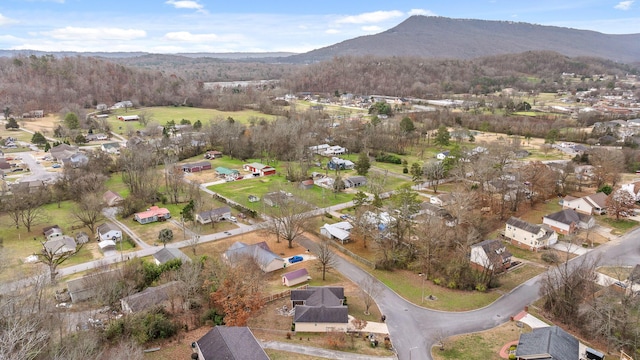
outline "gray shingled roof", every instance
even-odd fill
[[[525,221],[515,217],[511,217],[507,222],[507,224],[523,230],[533,234],[537,234],[539,233],[541,229],[540,225],[537,225],[531,224]]]
[[[574,337],[557,326],[552,326],[533,329],[531,333],[522,333],[520,337],[516,352],[516,357],[523,359],[542,359],[565,360],[574,360],[579,359],[579,341]]]
[[[173,281],[154,287],[149,287],[140,292],[134,294],[121,299],[121,302],[126,302],[133,313],[138,312],[160,304],[168,300],[171,292],[175,291],[180,282],[177,281]]]
[[[269,358],[248,327],[236,327],[216,326],[196,342],[205,360],[268,360]]]
[[[588,215],[579,213],[574,210],[570,209],[565,209],[554,213],[543,216],[546,218],[565,224],[569,225],[573,223],[577,224],[581,222],[588,222],[592,217]]]
[[[180,250],[176,248],[166,248],[166,247],[153,254],[154,259],[158,261],[161,265],[169,261],[176,259],[181,259],[183,264],[187,262],[191,262],[190,258]]]
[[[250,245],[240,242],[234,242],[225,253],[226,258],[231,261],[235,261],[239,258],[246,257],[252,257],[263,271],[275,260],[285,261],[282,258],[271,251],[265,242]]]
[[[478,246],[482,248],[489,259],[492,263],[498,262],[503,263],[513,255],[507,250],[505,245],[501,241],[493,239],[495,240],[485,240],[472,246]]]
[[[348,307],[343,305],[344,291],[343,287],[309,287],[306,289],[291,290],[291,301],[305,301],[304,305],[295,305],[294,322],[332,323],[348,323]]]

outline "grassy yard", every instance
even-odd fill
[[[638,226],[638,222],[634,220],[622,218],[618,220],[612,217],[603,216],[598,218],[599,222],[603,222],[604,226],[612,228],[612,234],[617,235],[621,235],[631,230]]]
[[[475,333],[456,336],[449,338],[445,341],[445,350],[441,351],[437,346],[433,348],[431,354],[435,360],[461,359],[472,360],[500,360],[499,352],[504,345],[509,342],[518,340],[521,333],[528,333],[532,329],[526,325],[522,328],[517,327],[515,322],[508,322],[495,328],[486,331]]]
[[[622,281],[627,280],[633,268],[624,266],[603,266],[605,267],[600,267],[596,270],[603,274],[611,277],[618,280]]]
[[[154,121],[162,125],[173,119],[178,125],[182,119],[190,120],[192,124],[199,120],[204,124],[208,123],[210,120],[231,118],[244,124],[248,124],[253,119],[259,120],[264,119],[268,121],[274,120],[275,116],[261,113],[253,110],[234,111],[221,111],[213,109],[209,109],[190,107],[177,107],[168,106],[164,107],[152,107],[136,109],[129,109],[125,113],[124,109],[118,110],[109,116],[109,123],[116,129],[120,126],[125,126],[122,124],[135,123],[135,127],[143,128],[136,121],[124,123],[121,121],[117,120],[117,116],[126,115],[145,114],[150,121]]]

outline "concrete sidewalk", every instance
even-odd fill
[[[377,360],[396,360],[397,356],[385,357],[378,357],[369,355],[365,355],[325,349],[289,343],[273,341],[269,341],[265,342],[262,342],[262,347],[268,349],[280,350],[290,352],[302,354],[306,355],[331,359],[360,360],[366,360],[370,359]]]

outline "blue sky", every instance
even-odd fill
[[[158,53],[199,52],[257,52],[274,51],[305,52],[360,36],[378,33],[393,27],[412,15],[424,15],[465,18],[514,21],[598,31],[610,34],[640,33],[640,0],[613,1],[593,0],[556,1],[542,0],[532,1],[510,0],[460,0],[438,1],[377,0],[349,1],[322,0],[318,1],[262,0],[69,0],[0,0],[0,49],[29,49],[47,51],[141,51]]]

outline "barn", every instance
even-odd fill
[[[202,161],[200,162],[199,162],[187,164],[182,165],[182,170],[185,172],[193,173],[212,169],[212,166],[210,162],[206,161]]]

